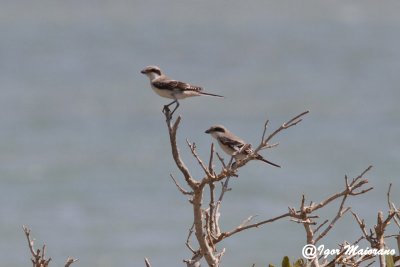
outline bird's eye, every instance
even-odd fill
[[[224,132],[226,131],[222,128],[220,127],[216,127],[215,126],[214,131],[219,132]]]

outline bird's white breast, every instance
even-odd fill
[[[173,91],[170,90],[160,89],[156,87],[151,84],[151,86],[154,92],[158,94],[160,96],[166,98],[175,99],[174,94],[173,96]]]

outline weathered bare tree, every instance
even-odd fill
[[[225,249],[217,250],[217,244],[227,238],[242,231],[253,228],[290,216],[290,214],[286,213],[270,219],[254,223],[250,223],[255,216],[251,216],[246,219],[235,228],[228,231],[222,231],[219,223],[220,213],[220,209],[223,199],[225,193],[230,190],[228,185],[230,177],[238,177],[238,170],[252,160],[256,158],[257,154],[260,150],[277,146],[277,144],[270,144],[271,139],[282,131],[287,129],[300,123],[308,111],[302,113],[294,117],[275,130],[270,135],[266,136],[268,121],[264,124],[262,137],[260,143],[251,155],[244,159],[233,163],[233,156],[227,164],[222,157],[214,151],[214,146],[211,144],[210,155],[208,164],[207,166],[197,153],[195,143],[191,143],[187,140],[187,144],[192,154],[199,164],[204,173],[203,177],[196,179],[191,174],[180,155],[177,143],[177,131],[181,120],[180,116],[173,122],[168,108],[164,108],[164,112],[168,129],[173,158],[178,168],[182,174],[190,190],[185,190],[171,174],[171,177],[181,193],[190,197],[190,202],[193,208],[193,224],[189,231],[186,245],[192,253],[192,258],[183,261],[189,266],[198,266],[201,259],[204,258],[209,266],[215,267],[219,265]],[[215,155],[216,155],[222,167],[220,171],[216,172],[214,163]],[[198,246],[197,248],[193,248],[190,241],[194,231]],[[209,192],[209,199],[206,205],[204,203],[204,191],[208,188]],[[217,195],[216,188],[220,181],[222,185],[219,193]]]
[[[303,225],[306,235],[306,244],[314,246],[329,234],[334,226],[351,208],[345,205],[347,198],[363,195],[373,189],[372,187],[365,188],[369,181],[363,177],[372,167],[371,165],[359,175],[350,181],[346,175],[343,190],[332,195],[317,203],[312,202],[308,205],[305,204],[306,200],[304,195],[302,196],[299,209],[289,208],[288,212],[269,219],[253,222],[255,216],[251,215],[232,230],[223,231],[219,223],[221,214],[220,210],[225,193],[231,190],[229,183],[230,177],[238,177],[239,169],[255,158],[260,150],[275,147],[279,144],[271,144],[271,140],[279,133],[301,122],[308,111],[303,112],[284,123],[270,134],[267,135],[268,120],[265,122],[260,143],[251,155],[244,159],[235,162],[232,156],[227,163],[214,149],[215,145],[211,144],[210,153],[207,164],[197,152],[195,143],[186,140],[188,147],[204,173],[202,177],[196,179],[186,166],[180,154],[177,142],[177,133],[181,120],[180,116],[173,120],[168,107],[164,107],[163,112],[165,116],[174,161],[182,175],[186,185],[190,189],[185,189],[172,174],[170,175],[177,188],[182,194],[188,197],[193,210],[193,222],[191,226],[185,243],[192,255],[189,259],[184,260],[188,267],[200,266],[200,260],[204,259],[209,267],[218,267],[225,252],[225,248],[220,249],[216,246],[223,240],[245,230],[258,227],[285,218]],[[315,267],[340,265],[345,266],[359,266],[363,262],[370,264],[375,256],[346,255],[346,245],[355,245],[363,239],[368,240],[373,248],[384,248],[385,227],[394,219],[398,225],[400,219],[398,210],[389,200],[389,191],[388,198],[390,209],[388,217],[384,219],[381,211],[378,216],[378,223],[375,227],[375,233],[367,234],[363,221],[354,214],[362,230],[363,236],[351,244],[345,242],[339,245],[339,253],[331,258],[314,257],[298,263],[304,266],[311,266]],[[315,212],[340,199],[338,210],[334,217],[319,223]],[[196,245],[192,244],[193,233],[196,239]],[[219,162],[220,170],[216,171],[216,162]],[[146,266],[151,266],[149,260],[145,259]],[[379,262],[384,265],[384,256]],[[204,193],[208,190],[208,194]]]

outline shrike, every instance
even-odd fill
[[[193,85],[183,82],[176,80],[171,79],[162,73],[160,68],[156,66],[148,66],[141,71],[141,73],[146,75],[150,80],[151,87],[159,96],[175,100],[170,103],[163,108],[168,107],[176,102],[176,106],[172,112],[171,116],[179,106],[178,100],[183,99],[188,97],[201,96],[206,95],[204,96],[224,97],[219,95],[203,92],[203,88],[198,86]]]
[[[218,141],[218,143],[224,152],[231,156],[233,156],[236,160],[240,160],[244,159],[254,152],[251,147],[251,145],[247,143],[232,133],[223,126],[221,125],[214,125],[204,132],[209,134]],[[276,167],[280,167],[280,166],[265,159],[261,155],[257,154],[256,155],[255,159],[260,160]]]

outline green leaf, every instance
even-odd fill
[[[394,260],[392,255],[386,255],[386,266],[389,267],[394,267]]]
[[[290,263],[289,257],[287,256],[285,256],[282,261],[282,267],[292,267],[292,265]]]

